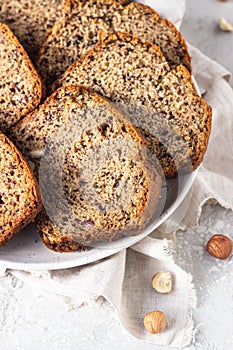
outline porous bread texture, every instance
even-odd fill
[[[24,47],[33,62],[36,58],[40,47],[45,38],[46,33],[62,15],[62,10],[65,0],[0,0],[0,21],[8,25]]]
[[[8,240],[15,234],[25,227],[29,223],[33,220],[42,208],[42,204],[39,192],[39,188],[36,180],[33,175],[24,158],[8,138],[0,132],[0,246],[5,245]]]
[[[149,148],[158,158],[166,176],[171,177],[175,176],[177,171],[191,171],[199,165],[203,158],[207,146],[211,125],[211,109],[202,97],[197,96],[189,72],[182,66],[170,68],[158,47],[148,42],[144,42],[135,36],[127,34],[114,33],[91,49],[81,60],[76,62],[65,72],[57,85],[69,85],[80,84],[90,87],[117,104],[128,118],[143,134],[150,144]]]
[[[79,86],[67,86],[59,89],[36,110],[21,121],[12,129],[10,135],[25,155],[33,160],[33,155],[41,153],[39,179],[46,211],[39,216],[37,223],[37,229],[40,233],[45,244],[50,248],[57,251],[72,251],[96,241],[110,241],[118,239],[123,235],[134,235],[140,232],[150,219],[156,208],[161,188],[162,181],[157,169],[150,164],[145,142],[132,125],[106,100],[90,90]]]
[[[72,237],[62,234],[60,230],[53,223],[49,218],[44,208],[36,218],[37,226],[37,230],[40,234],[43,241],[47,248],[60,253],[67,252],[73,252],[78,251],[80,252],[85,251],[85,246],[76,239],[74,235]]]
[[[0,23],[0,130],[5,131],[28,113],[37,107],[42,97],[42,83],[35,69],[25,51],[7,25]]]
[[[158,45],[161,49],[168,63],[176,66],[182,64],[191,72],[191,67],[190,58],[185,40],[181,34],[171,22],[167,19],[160,17],[158,13],[148,6],[138,3],[133,2],[123,8],[122,11],[116,12],[114,16],[112,25],[115,32],[122,32],[136,35],[142,40],[147,40],[154,44]]]
[[[94,0],[86,1],[68,0],[65,6],[65,14],[53,27],[49,33],[40,50],[37,64],[40,74],[48,88],[53,81],[60,77],[66,68],[82,56],[90,48],[96,44],[99,40],[109,35],[110,33],[120,31],[135,34],[143,40],[148,40],[160,46],[169,64],[175,65],[184,64],[191,71],[190,59],[184,39],[174,26],[167,20],[162,18],[152,9],[147,6],[136,3],[125,5],[113,0]]]

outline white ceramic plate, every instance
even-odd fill
[[[191,173],[181,175],[174,179],[168,179],[166,183],[167,192],[164,190],[159,202],[159,212],[161,213],[142,233],[135,236],[125,237],[117,241],[111,243],[107,242],[93,244],[91,247],[87,247],[85,252],[63,253],[56,253],[46,248],[35,229],[35,225],[31,223],[28,227],[11,239],[5,247],[0,247],[0,274],[5,272],[6,268],[28,270],[50,270],[63,269],[82,265],[94,262],[98,260],[112,255],[120,251],[133,245],[148,235],[162,224],[175,210],[182,202],[192,186],[198,171],[198,169]],[[196,86],[198,92],[198,87]]]
[[[35,225],[32,224],[11,239],[5,247],[0,247],[0,274],[5,272],[6,268],[28,270],[50,270],[63,269],[87,264],[112,255],[136,243],[151,233],[155,229],[159,227],[174,211],[181,203],[190,189],[197,174],[197,169],[194,172],[180,176],[179,191],[177,195],[177,183],[174,179],[170,179],[167,184],[168,188],[168,192],[166,206],[167,208],[157,220],[150,225],[140,234],[136,236],[126,237],[114,242],[106,242],[93,244],[93,247],[87,247],[85,252],[65,253],[56,253],[46,248],[35,229]]]

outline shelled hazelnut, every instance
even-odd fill
[[[233,246],[231,239],[229,237],[219,234],[213,236],[212,237],[208,242],[206,248],[207,252],[213,256],[220,259],[226,259],[232,254]]]
[[[153,311],[149,313],[146,314],[144,318],[144,326],[146,330],[150,333],[155,334],[163,332],[166,328],[167,326],[167,322],[165,314],[161,311],[157,310],[158,311]]]
[[[152,281],[152,287],[158,292],[162,294],[166,294],[171,292],[172,290],[172,276],[170,272],[159,272],[153,276]]]
[[[223,31],[228,32],[232,32],[233,30],[233,25],[223,17],[220,17],[219,24],[219,28]]]

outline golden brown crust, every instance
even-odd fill
[[[190,84],[188,85],[192,86],[193,92],[194,93],[196,94],[196,89],[193,81],[189,71],[188,71],[187,67],[186,67],[182,65],[178,65],[180,66],[175,66],[171,68],[172,71],[176,71],[183,75],[184,77],[185,75],[186,80],[186,84]]]
[[[77,242],[77,243],[73,241],[63,237],[56,242],[50,242],[46,235],[45,235],[42,233],[40,233],[41,238],[46,247],[51,250],[59,253],[63,253],[80,252],[84,252],[85,250],[85,246]]]
[[[9,218],[11,225],[4,224],[0,236],[0,245],[4,245],[11,237],[20,231],[28,224],[33,221],[38,214],[42,208],[42,202],[39,189],[39,186],[33,174],[26,161],[22,155],[10,140],[4,135],[0,132],[0,140],[6,147],[11,150],[15,157],[11,159],[13,166],[17,169],[17,165],[24,169],[24,173],[27,180],[27,192],[29,192],[27,200],[27,205],[21,210],[20,217],[17,211],[17,202],[16,205],[16,213],[9,213]],[[3,224],[6,219],[5,214],[1,214],[5,216],[1,219],[3,219]],[[9,173],[11,170],[9,168]],[[11,199],[14,201],[14,198]]]
[[[61,253],[66,252],[74,252],[78,251],[82,252],[85,251],[85,246],[77,241],[75,241],[73,237],[62,236],[58,229],[57,229],[55,225],[53,225],[46,214],[44,208],[41,213],[38,216],[36,220],[36,228],[41,237],[41,238],[43,242],[46,246],[49,249],[53,251]],[[50,235],[48,236],[47,232],[44,231],[49,231],[47,230],[51,231]]]
[[[119,40],[126,42],[130,42],[134,45],[137,45],[138,43],[142,43],[146,45],[148,50],[149,49],[150,49],[154,51],[157,56],[158,54],[165,63],[166,61],[166,60],[162,52],[161,48],[157,45],[154,44],[149,41],[144,41],[141,39],[135,34],[131,34],[119,32],[115,32],[117,33],[112,33],[106,38],[102,41],[101,41],[94,47],[100,47],[103,45],[107,45],[112,42]],[[91,48],[89,52],[91,52],[92,49]]]

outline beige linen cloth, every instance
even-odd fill
[[[182,348],[190,344],[194,327],[192,319],[192,310],[196,304],[195,290],[192,281],[192,277],[175,264],[172,255],[172,246],[175,235],[173,233],[179,228],[185,229],[196,225],[202,206],[208,199],[216,199],[223,207],[233,209],[233,151],[233,139],[232,135],[233,127],[233,92],[228,82],[230,75],[223,67],[208,58],[194,48],[190,47],[190,52],[192,56],[193,72],[202,93],[213,108],[213,125],[207,153],[189,195],[169,219],[150,236],[130,248],[103,260],[84,266],[64,270],[35,272],[29,272],[10,270],[13,275],[31,285],[33,290],[43,290],[58,296],[63,296],[65,300],[78,307],[85,303],[95,302],[99,297],[103,297],[115,307],[120,321],[127,331],[137,338],[156,344]],[[157,309],[163,310],[168,318],[168,327],[164,333],[152,336],[143,329],[143,316],[148,312]],[[157,271],[168,270],[172,272],[175,280],[174,290],[168,295],[160,295],[155,293],[151,287],[151,278]]]

